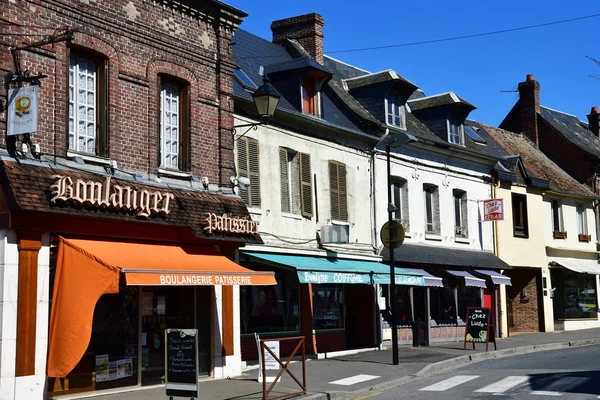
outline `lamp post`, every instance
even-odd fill
[[[235,140],[239,139],[251,130],[256,130],[259,125],[267,124],[273,116],[275,112],[281,96],[279,92],[272,86],[269,79],[265,73],[263,79],[263,84],[255,90],[252,94],[253,99],[260,122],[258,123],[252,123],[233,126],[233,134],[235,137],[238,128],[249,128]]]
[[[389,296],[391,305],[392,323],[392,345],[393,365],[399,365],[397,322],[396,288],[395,279],[395,261],[394,252],[396,247],[395,242],[401,238],[394,238],[394,234],[393,213],[397,210],[392,201],[391,162],[390,152],[393,142],[399,147],[409,143],[418,141],[415,137],[407,133],[398,133],[393,139],[386,144],[387,181],[388,221],[387,225],[388,233],[388,242],[387,246],[389,250],[390,280],[390,291]]]

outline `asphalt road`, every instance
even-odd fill
[[[378,400],[396,400],[400,399],[423,400],[457,400],[491,398],[499,400],[504,399],[530,399],[541,400],[545,398],[566,399],[600,399],[600,346],[587,347],[550,351],[481,362],[443,374],[435,375],[383,392],[375,392],[359,399]]]

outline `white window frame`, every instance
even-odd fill
[[[579,234],[586,235],[588,235],[587,217],[586,208],[584,203],[576,203],[576,208]]]
[[[431,186],[425,186],[423,189],[424,195],[425,217],[425,229],[426,233],[435,233],[435,218],[434,213],[435,201],[434,196],[435,188]],[[429,196],[430,200],[430,208],[428,208],[427,200]],[[428,211],[431,215],[431,222],[429,222],[428,217]],[[431,229],[428,228],[431,224]]]
[[[385,98],[385,112],[386,124],[390,126],[394,126],[404,130],[406,129],[406,113],[405,106],[401,104],[399,96],[388,94]],[[398,120],[399,124],[396,124],[396,120]],[[391,117],[392,123],[389,122]]]
[[[175,85],[168,83],[162,83],[160,90],[160,120],[161,168],[175,170],[179,170],[180,155],[181,125],[181,90]],[[175,146],[173,146],[173,136],[176,136]],[[170,129],[170,137],[167,137],[167,130]],[[176,131],[175,135],[172,134],[174,128]],[[171,105],[167,111],[167,105]],[[173,120],[176,122],[174,125]]]
[[[311,81],[314,83],[315,99],[315,106],[316,116],[304,109],[304,101],[305,97],[304,92],[304,85],[302,82],[300,85],[301,107],[303,114],[311,116],[318,118],[322,118],[321,90],[323,80],[315,79]]]
[[[448,141],[453,144],[462,145],[464,144],[464,128],[463,124],[458,124],[450,120],[447,120]],[[453,139],[459,140],[457,142],[453,140]]]
[[[562,202],[558,199],[552,199],[551,202],[551,216],[552,230],[555,231],[560,232],[564,232],[564,228],[562,208]],[[555,227],[555,217],[559,218],[558,219],[559,230],[554,229]],[[556,216],[555,213],[555,209],[558,214]],[[555,208],[555,204],[557,204],[556,210]]]
[[[462,203],[463,201],[462,196],[463,192],[454,192],[453,195],[454,199],[455,223],[455,227],[462,228],[463,224],[462,217]]]
[[[398,209],[394,213],[394,219],[398,220],[402,220],[404,217],[402,210],[405,200],[402,191],[403,185],[407,184],[406,181],[402,181],[398,179],[394,179],[392,182],[392,204]]]
[[[70,57],[69,62],[69,149],[85,153],[96,154],[97,145],[97,121],[98,75],[97,64],[88,59],[80,57]],[[84,140],[83,146],[80,146],[80,139]],[[78,128],[83,125],[83,130]],[[80,99],[80,93],[84,97]]]

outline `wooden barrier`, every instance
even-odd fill
[[[288,398],[302,394],[306,394],[307,390],[306,379],[306,364],[305,341],[304,336],[294,336],[296,337],[274,338],[269,338],[266,342],[279,341],[284,341],[297,340],[298,343],[284,364],[278,356],[265,344],[265,340],[260,340],[260,356],[262,361],[261,366],[262,370],[263,390],[262,400],[272,400]],[[269,395],[285,370],[298,385],[303,390],[296,392],[274,397],[269,397]],[[274,358],[281,367],[273,382],[271,384],[267,390],[266,377],[265,350]],[[302,363],[302,384],[298,379],[288,368],[288,366],[301,347],[302,355],[301,361]]]

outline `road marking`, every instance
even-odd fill
[[[564,393],[553,391],[533,391],[532,390],[531,395],[536,395],[553,396],[562,396]]]
[[[567,392],[578,386],[583,385],[591,378],[583,377],[563,377],[559,379],[546,386],[544,391],[539,391],[537,392],[557,393],[559,394],[545,394],[548,395],[554,396],[563,395]]]
[[[501,393],[511,389],[516,386],[529,381],[529,376],[508,376],[508,377],[477,390],[474,392],[493,393]]]
[[[331,382],[328,383],[331,384],[348,386],[360,383],[374,379],[380,378],[380,376],[368,375],[364,374],[360,374],[354,376],[338,380]]]
[[[464,383],[470,381],[479,377],[479,375],[458,375],[453,377],[421,389],[419,391],[444,391]]]
[[[354,399],[352,400],[361,400],[377,396],[381,395],[384,392],[374,392],[374,393],[364,396]]]

